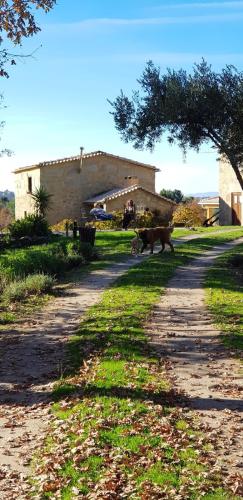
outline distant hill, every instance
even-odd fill
[[[8,198],[9,201],[15,198],[14,192],[7,190],[3,191],[0,191],[0,199],[4,197]]]
[[[203,192],[199,193],[190,193],[189,196],[192,196],[196,198],[204,198],[215,197],[219,196],[219,193],[217,192]]]

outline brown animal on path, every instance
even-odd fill
[[[141,239],[143,243],[141,251],[141,254],[147,247],[147,245],[150,245],[150,253],[153,254],[154,247],[155,241],[160,240],[162,248],[159,253],[163,252],[165,248],[165,244],[168,244],[170,247],[172,252],[174,252],[174,248],[172,243],[171,242],[171,234],[174,228],[175,227],[171,226],[169,227],[161,227],[149,228],[137,229],[136,232]]]
[[[131,242],[131,254],[137,256],[139,254],[142,243],[140,239],[137,234],[137,236],[132,239]]]

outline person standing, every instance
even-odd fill
[[[135,205],[133,201],[134,200],[129,200],[126,205],[124,211],[123,219],[122,224],[123,229],[127,230],[130,223],[135,217]]]

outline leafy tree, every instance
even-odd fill
[[[160,195],[170,199],[174,201],[179,204],[180,203],[185,203],[193,200],[194,198],[191,196],[185,196],[180,190],[174,189],[176,190],[167,189],[163,189],[160,191]]]
[[[0,0],[0,47],[4,41],[4,36],[16,46],[22,44],[22,39],[33,35],[40,31],[40,27],[37,24],[32,11],[34,7],[36,9],[41,9],[47,12],[56,4],[56,0]],[[11,53],[5,48],[0,49],[0,76],[8,76],[5,66],[7,63],[16,64],[16,58],[20,56]]]
[[[33,200],[34,200],[34,208],[37,215],[40,216],[45,217],[45,215],[47,211],[51,206],[51,198],[53,195],[48,193],[45,189],[44,187],[40,186],[40,187],[36,189],[34,193],[31,195]]]
[[[160,191],[160,195],[172,200],[176,202],[177,203],[179,203],[183,201],[184,197],[183,193],[179,190],[175,189],[176,190],[167,189],[163,189]]]
[[[179,204],[175,211],[173,215],[173,223],[177,224],[178,223],[183,224],[188,227],[189,226],[202,226],[202,225],[205,220],[205,215],[204,211],[200,205],[198,205],[196,201],[188,201],[190,202]]]
[[[123,139],[127,142],[132,142],[137,149],[145,147],[152,150],[156,142],[160,140],[163,134],[167,133],[169,143],[177,142],[185,154],[188,147],[198,151],[201,145],[210,141],[220,154],[228,160],[234,171],[242,189],[243,185],[242,167],[243,159],[243,73],[232,66],[227,66],[219,73],[213,72],[210,65],[204,59],[202,62],[194,65],[192,74],[188,74],[184,69],[177,71],[168,69],[163,76],[150,60],[147,64],[140,80],[140,91],[135,92],[131,100],[121,92],[114,102],[109,102],[113,107],[114,122]]]

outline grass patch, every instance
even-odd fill
[[[213,267],[209,269],[205,282],[207,302],[209,308],[214,317],[215,322],[223,333],[223,341],[227,347],[243,350],[243,245],[240,245],[235,248],[225,253],[219,257]]]
[[[177,266],[187,264],[191,259],[213,245],[220,244],[236,237],[234,232],[194,241],[177,248],[175,254],[155,255],[130,270],[115,283],[113,287],[105,292],[100,303],[89,309],[78,331],[69,344],[69,357],[64,378],[55,389],[54,396],[57,401],[53,406],[55,422],[52,434],[54,445],[46,457],[44,451],[36,469],[37,486],[33,490],[34,494],[40,494],[42,498],[81,498],[93,493],[105,497],[108,491],[112,498],[173,498],[177,495],[189,499],[216,498],[222,493],[222,498],[236,499],[237,496],[222,489],[222,477],[213,471],[212,449],[202,428],[181,406],[181,401],[167,381],[164,368],[148,345],[143,325],[149,318],[151,311]],[[75,394],[63,399],[71,387]],[[38,476],[47,478],[38,485]],[[89,458],[92,464],[87,464]]]

